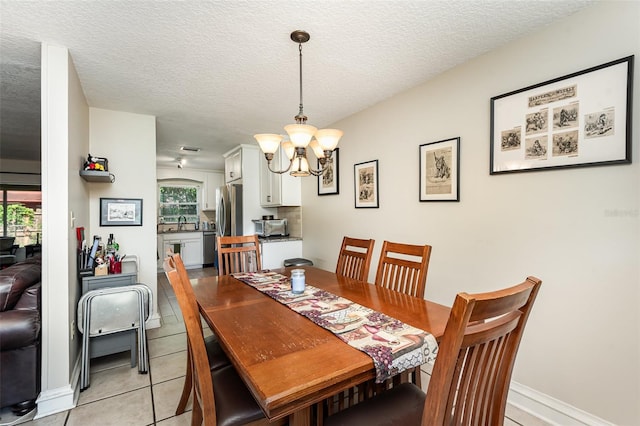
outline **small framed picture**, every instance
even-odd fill
[[[142,199],[126,199],[104,198],[100,198],[100,226],[142,226]]]
[[[371,161],[360,163],[354,165],[355,203],[356,208],[379,208],[378,179],[378,160]]]
[[[333,152],[331,159],[331,162],[327,162],[325,166],[327,170],[320,176],[318,176],[318,195],[330,195],[339,194],[339,148],[336,148]],[[318,160],[318,169],[320,168],[320,164]]]
[[[437,201],[459,201],[459,170],[460,154],[459,149],[460,137],[420,145],[419,150],[420,163],[419,168],[420,189],[419,200],[422,202]]]

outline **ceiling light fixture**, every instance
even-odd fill
[[[331,156],[343,134],[342,130],[334,129],[319,129],[306,123],[308,118],[304,115],[303,108],[302,85],[302,44],[310,40],[310,35],[304,31],[298,30],[291,33],[290,38],[299,45],[299,65],[300,95],[299,112],[294,118],[296,124],[290,124],[283,127],[289,136],[289,140],[283,141],[284,137],[279,134],[258,134],[254,135],[264,154],[268,164],[268,168],[271,172],[279,174],[285,173],[290,170],[291,176],[302,177],[311,175],[321,176],[332,162]],[[286,170],[273,170],[271,165],[275,152],[279,149],[281,142],[285,153],[291,162]],[[311,148],[318,159],[321,169],[315,170],[310,168],[306,153],[307,145]]]

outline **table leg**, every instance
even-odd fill
[[[295,412],[289,416],[289,426],[310,426],[311,422],[311,407],[306,407]]]

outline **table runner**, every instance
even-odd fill
[[[349,345],[366,353],[373,359],[376,371],[376,382],[380,383],[395,375],[426,363],[433,363],[437,354],[437,342],[433,335],[389,316],[308,284],[302,294],[292,294],[289,277],[275,272],[266,272],[232,273],[233,277],[253,287],[333,333]]]

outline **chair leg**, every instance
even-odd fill
[[[318,426],[323,426],[324,420],[324,404],[329,400],[323,400],[325,401],[318,402],[315,407],[316,413],[316,421],[315,425]]]
[[[182,394],[180,398],[178,406],[175,413],[176,416],[184,413],[191,393],[192,383],[193,377],[192,379],[191,356],[191,352],[189,347],[187,344],[187,365],[185,379]]]
[[[417,387],[421,388],[421,367],[419,366],[414,369],[413,376],[414,379],[413,382]]]
[[[203,415],[202,411],[197,395],[194,394],[192,417],[191,425],[194,426],[201,426],[203,422]]]

